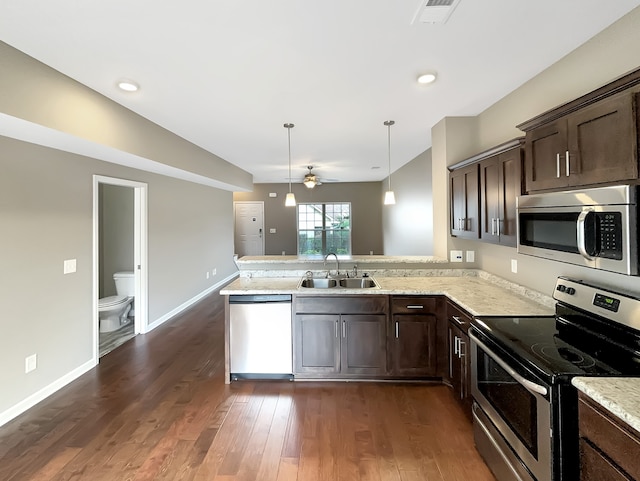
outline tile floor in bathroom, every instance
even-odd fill
[[[134,322],[132,321],[115,331],[104,333],[99,333],[99,358],[110,352],[135,336],[134,331]]]

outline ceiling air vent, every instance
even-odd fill
[[[439,23],[443,24],[447,22],[460,0],[422,0],[414,17],[411,23]]]

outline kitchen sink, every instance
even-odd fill
[[[358,289],[364,289],[379,288],[379,286],[375,280],[369,277],[355,278],[343,278],[338,280],[330,278],[302,278],[298,286],[300,288],[309,288],[324,289],[335,288]]]
[[[323,289],[337,287],[337,280],[333,279],[320,278],[314,279],[316,278],[303,278],[299,286],[305,288],[321,288]]]
[[[361,278],[345,278],[340,280],[339,284],[341,287],[353,289],[354,288],[374,288],[378,287],[377,283],[373,279],[369,277],[365,277]]]

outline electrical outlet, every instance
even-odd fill
[[[475,251],[466,251],[466,262],[471,263],[475,262]]]
[[[451,250],[450,253],[450,262],[463,262],[463,251],[459,250]]]
[[[518,268],[517,261],[516,259],[512,259],[511,262],[511,271],[512,273],[516,273],[518,272]]]
[[[37,354],[32,354],[34,355],[27,356],[25,359],[25,373],[29,373],[37,368]]]
[[[213,268],[211,272],[212,276],[215,276],[217,272],[217,269],[215,268]]]

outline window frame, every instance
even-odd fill
[[[345,202],[299,202],[296,207],[296,231],[297,255],[302,256],[306,256],[319,255],[324,256],[332,251],[327,251],[327,233],[337,231],[348,231],[348,247],[347,252],[336,252],[337,255],[352,255],[352,213],[353,211],[351,202]],[[349,224],[347,228],[338,229],[334,228],[327,228],[326,224],[327,214],[326,215],[327,207],[335,205],[348,205],[348,217]],[[322,228],[314,227],[314,229],[300,229],[300,215],[302,206],[317,206],[321,207],[319,214],[322,219]],[[301,238],[301,232],[321,232],[321,252],[312,254],[300,252],[301,248],[300,242]]]

